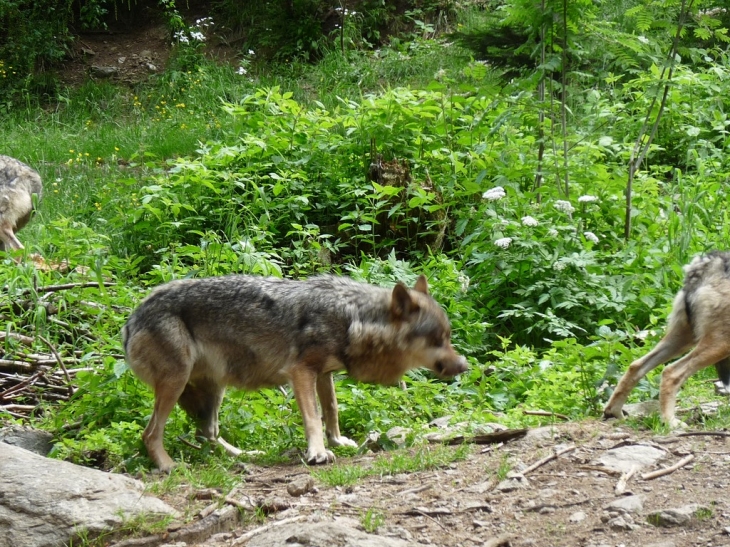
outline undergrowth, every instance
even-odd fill
[[[103,468],[133,472],[150,468],[139,437],[152,409],[152,394],[125,368],[119,332],[127,316],[152,287],[172,279],[237,272],[303,278],[325,271],[387,286],[401,280],[411,284],[421,272],[451,320],[455,347],[469,359],[470,371],[448,382],[416,370],[405,377],[406,389],[360,385],[338,377],[342,433],[360,442],[372,431],[384,432],[396,425],[410,428],[413,443],[433,419],[448,415],[467,432],[492,421],[511,426],[537,425],[549,419],[522,414],[524,410],[544,410],[577,419],[598,415],[622,371],[659,339],[685,264],[694,253],[726,245],[730,223],[725,222],[730,59],[722,48],[704,48],[705,64],[678,62],[660,133],[634,183],[630,238],[624,238],[626,168],[633,140],[656,93],[662,36],[647,30],[637,40],[637,66],[621,72],[620,59],[606,59],[599,73],[570,72],[565,127],[558,130],[557,92],[543,101],[537,92],[538,72],[557,86],[558,66],[507,75],[442,37],[403,40],[375,50],[326,50],[316,67],[299,61],[266,69],[246,52],[241,67],[219,66],[180,43],[177,60],[164,75],[134,90],[96,82],[60,92],[55,110],[25,107],[0,120],[0,150],[35,166],[43,175],[45,194],[35,218],[20,234],[28,250],[4,258],[0,282],[5,287],[1,315],[6,331],[43,336],[79,362],[74,396],[66,403],[46,402],[31,422],[56,434],[55,456]],[[226,439],[246,451],[263,450],[262,461],[279,461],[289,449],[301,449],[305,437],[291,392],[272,389],[249,393],[229,391],[221,411],[221,429]],[[217,447],[197,445],[184,414],[176,409],[168,423],[166,445],[175,459],[194,465],[229,460]],[[712,399],[708,373],[691,379],[681,397],[689,400]],[[98,287],[70,288],[54,295],[52,308],[37,286],[95,281]],[[632,401],[656,397],[659,373],[653,373],[633,391]],[[384,466],[405,471],[434,464],[424,454],[415,467],[395,456]],[[32,251],[65,268],[35,269],[27,257]],[[343,466],[326,479],[347,484],[360,472]],[[705,425],[717,428],[727,417],[722,414]]]

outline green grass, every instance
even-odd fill
[[[338,464],[319,470],[312,470],[312,476],[319,481],[329,486],[347,486],[356,484],[364,478],[372,476],[388,476],[403,473],[412,473],[446,467],[452,463],[466,459],[471,452],[471,447],[465,444],[456,448],[441,446],[424,446],[408,450],[395,451],[378,456],[372,464],[367,466],[348,464]]]

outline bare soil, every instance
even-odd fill
[[[468,458],[441,469],[399,475],[364,478],[353,487],[332,487],[315,483],[315,489],[297,498],[287,493],[288,484],[310,474],[304,465],[251,467],[233,497],[243,505],[264,501],[269,513],[265,526],[277,520],[298,518],[303,523],[346,516],[363,524],[378,524],[375,534],[403,539],[412,544],[452,546],[490,545],[529,546],[642,546],[730,546],[730,501],[726,493],[730,483],[730,442],[726,433],[660,437],[612,422],[589,421],[551,426],[530,431],[526,437],[495,446],[474,446]],[[622,473],[610,472],[597,460],[613,448],[639,445],[665,451],[665,457],[657,464],[641,469],[628,479],[624,493],[615,493]],[[262,522],[250,519],[247,524],[186,545],[215,546],[245,545],[236,539],[262,526]],[[680,526],[659,525],[653,513],[680,508],[697,503],[693,517]],[[212,504],[208,501],[190,502],[189,491],[166,500],[188,514]],[[605,508],[609,503],[634,495],[642,496],[643,508],[632,512]],[[683,467],[658,479],[642,478],[646,473],[671,466],[691,454],[695,459]],[[375,456],[370,455],[349,459],[346,464],[371,465]],[[529,466],[561,451],[565,453],[531,471],[523,472]]]
[[[111,81],[128,85],[134,85],[145,81],[151,76],[164,70],[170,57],[171,43],[169,32],[163,24],[142,24],[136,27],[119,26],[105,31],[83,33],[77,39],[70,58],[59,67],[59,77],[62,83],[72,87],[81,85],[89,79]]]

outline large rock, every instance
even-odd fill
[[[126,520],[147,515],[153,518],[176,514],[175,510],[157,498],[144,495],[144,487],[141,482],[125,476],[112,474],[78,466],[67,462],[49,459],[12,445],[0,442],[0,547],[51,547],[67,545],[81,536],[93,537],[101,533],[113,531]]]
[[[651,466],[664,459],[667,455],[666,451],[652,446],[636,444],[634,445],[627,445],[612,449],[605,452],[598,458],[596,463],[612,470],[623,473],[629,472],[633,469],[640,470]]]

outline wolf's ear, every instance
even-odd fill
[[[398,282],[393,288],[390,308],[392,317],[397,320],[407,320],[411,314],[419,309],[418,305],[411,297],[409,290],[402,282]]]
[[[418,278],[414,287],[414,290],[420,292],[424,294],[428,294],[428,284],[427,279],[425,275],[421,274]]]

